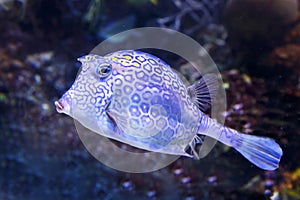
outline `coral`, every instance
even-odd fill
[[[283,198],[288,199],[300,199],[300,168],[298,168],[291,172],[284,172],[283,175],[283,180],[281,184],[278,189],[283,197]]]
[[[279,65],[290,68],[296,73],[299,75],[300,75],[299,67],[300,59],[300,45],[296,44],[287,44],[287,45],[275,48],[271,53],[271,59],[270,57],[271,62],[274,62],[274,64]]]

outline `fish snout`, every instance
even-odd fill
[[[70,104],[63,98],[59,99],[59,100],[54,102],[56,109],[58,113],[64,113],[68,115],[70,115]]]

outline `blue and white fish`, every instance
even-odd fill
[[[214,138],[223,143],[234,148],[255,165],[266,170],[274,170],[278,167],[282,154],[281,148],[273,139],[244,134],[220,124],[203,113],[210,103],[209,94],[213,96],[216,91],[215,82],[216,75],[207,74],[200,80],[187,88],[178,75],[172,70],[170,66],[160,59],[152,55],[142,52],[130,50],[122,50],[102,57],[97,55],[87,55],[78,59],[82,64],[82,69],[71,88],[55,103],[57,111],[68,115],[79,121],[82,125],[102,135],[144,150],[169,154],[199,158],[194,146],[201,141],[198,135],[204,135]]]

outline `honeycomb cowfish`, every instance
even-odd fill
[[[215,139],[235,149],[255,165],[265,170],[274,170],[278,167],[282,154],[280,146],[271,138],[250,135],[242,133],[222,125],[204,113],[214,96],[217,75],[211,74],[206,74],[198,81],[187,88],[180,77],[167,63],[155,56],[140,51],[128,50],[123,50],[101,56],[91,54],[78,58],[82,65],[81,70],[71,88],[55,103],[56,109],[59,113],[65,113],[78,121],[87,128],[101,135],[144,150],[168,154],[187,156],[193,158],[199,158],[195,146],[203,141],[200,136],[207,136]]]

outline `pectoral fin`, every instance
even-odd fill
[[[128,133],[127,126],[128,128],[128,121],[126,116],[124,115],[122,115],[112,109],[107,109],[106,112],[108,116],[112,119],[118,128],[119,129],[124,133]]]

